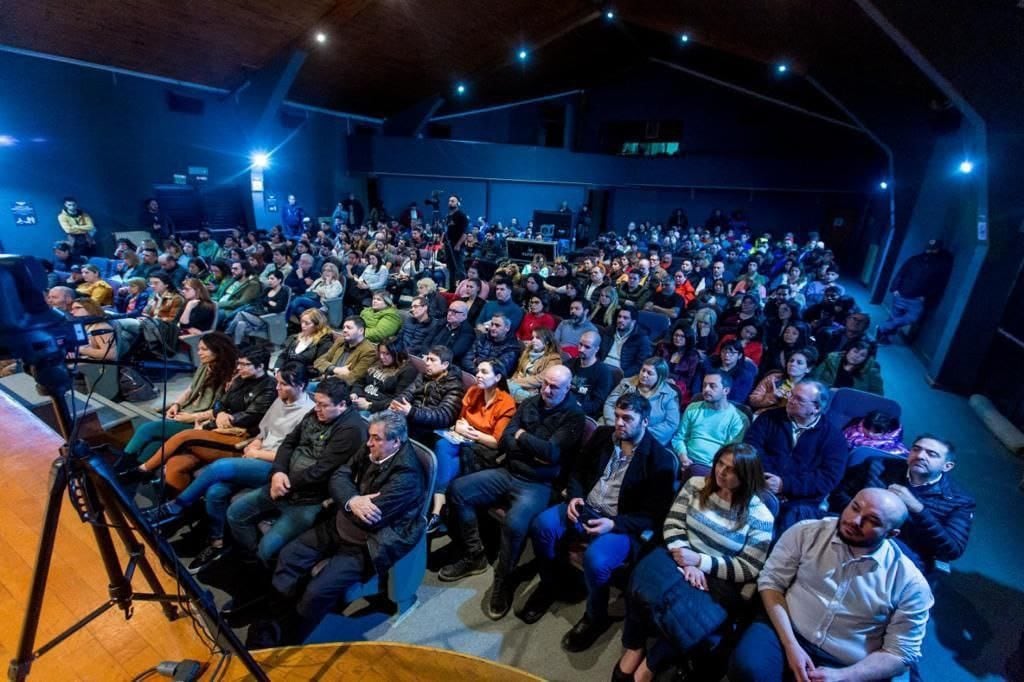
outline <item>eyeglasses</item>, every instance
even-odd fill
[[[238,360],[236,364],[240,367],[247,367],[245,366],[251,367],[255,365],[251,362],[247,360]]]

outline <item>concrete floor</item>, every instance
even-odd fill
[[[1024,597],[1020,587],[1024,575],[1016,548],[1024,547],[1024,497],[1018,489],[1022,464],[992,436],[974,414],[963,397],[932,389],[925,381],[923,367],[908,347],[898,345],[882,347],[879,353],[887,395],[900,401],[904,409],[903,420],[907,439],[927,430],[954,440],[958,447],[959,463],[953,475],[978,498],[978,511],[968,549],[941,585],[928,629],[921,671],[927,681],[1002,680],[1005,660],[1016,647],[1024,625]],[[582,614],[584,604],[560,604],[536,624],[527,626],[511,614],[499,623],[491,622],[483,613],[482,600],[489,594],[490,572],[452,585],[438,583],[435,573],[444,560],[446,540],[439,540],[415,607],[398,621],[354,603],[340,639],[384,639],[452,649],[500,661],[552,680],[606,680],[621,651],[618,623],[588,652],[567,655],[559,646],[560,638]],[[187,378],[179,375],[168,390],[172,399],[187,383]],[[517,607],[536,583],[534,578],[518,588]],[[885,319],[882,309],[868,307],[874,320]],[[621,614],[624,608],[620,599],[611,612]],[[864,291],[853,290],[859,301],[867,300]]]

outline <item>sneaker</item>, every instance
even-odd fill
[[[175,501],[172,500],[142,512],[144,517],[154,528],[164,527],[180,519],[184,513],[184,508]]]
[[[482,574],[487,571],[489,565],[484,554],[481,554],[475,557],[467,556],[457,561],[442,568],[438,574],[438,579],[443,582],[454,582],[470,576]]]
[[[486,615],[492,620],[500,620],[507,614],[511,607],[512,600],[512,596],[509,590],[505,588],[503,584],[496,582],[492,587],[491,596],[489,600]]]
[[[228,551],[227,547],[223,545],[219,547],[211,545],[207,545],[193,560],[187,567],[188,572],[194,575],[225,557]]]
[[[446,526],[440,514],[432,514],[428,520],[426,527],[426,535],[445,534],[447,531]]]

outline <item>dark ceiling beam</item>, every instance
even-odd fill
[[[657,58],[652,57],[649,61],[740,93],[804,115],[861,133],[866,133],[865,129],[861,126],[808,109],[779,98],[767,95],[729,81],[709,75],[697,70]]]
[[[274,122],[289,90],[294,82],[309,53],[304,50],[293,49],[280,55],[258,71],[252,74],[248,81],[249,85],[238,93],[238,100],[243,111],[247,112],[253,123],[254,138],[266,144],[269,140]]]
[[[445,102],[443,97],[435,95],[418,102],[405,110],[387,118],[383,124],[382,133],[389,136],[404,137],[415,137],[419,136],[433,115]]]

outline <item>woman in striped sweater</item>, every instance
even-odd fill
[[[653,551],[638,563],[631,577],[623,635],[624,652],[613,674],[613,679],[647,681],[719,628],[755,594],[757,577],[764,564],[772,536],[774,517],[759,496],[764,487],[764,472],[754,447],[743,443],[724,446],[715,456],[707,478],[690,478],[681,489],[666,518],[663,530],[666,546]],[[651,636],[658,640],[645,655],[644,647]]]

